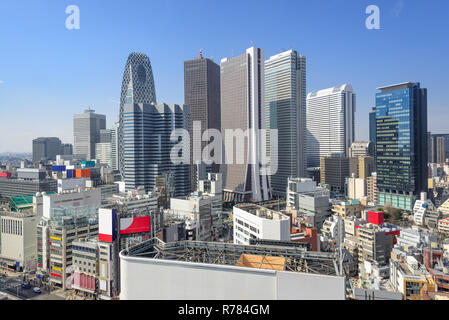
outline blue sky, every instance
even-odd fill
[[[224,57],[241,54],[252,45],[263,48],[267,57],[291,48],[295,49],[307,57],[307,92],[347,83],[352,85],[357,95],[356,139],[368,139],[368,113],[375,100],[376,87],[406,81],[420,81],[422,87],[428,88],[429,128],[433,133],[449,133],[449,1],[445,0],[310,0],[272,1],[250,0],[205,1],[143,0],[111,1],[85,0],[0,1],[0,152],[11,151],[22,152],[31,151],[31,139],[40,136],[59,136],[63,142],[73,142],[72,116],[91,106],[99,113],[106,114],[109,127],[118,117],[121,80],[127,57],[132,50],[147,53],[152,63],[158,102],[183,103],[183,61],[198,56],[200,50],[218,62]],[[372,3],[380,8],[380,30],[368,30],[365,26],[365,8]],[[65,29],[66,7],[73,4],[80,8],[80,30]]]

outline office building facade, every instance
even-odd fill
[[[353,142],[350,147],[349,150],[349,157],[356,157],[356,158],[360,157],[369,156],[373,156],[374,154],[374,144],[368,141],[360,141],[358,142]]]
[[[429,153],[430,157],[428,160],[431,163],[436,163],[440,164],[445,163],[446,159],[449,159],[449,134],[432,134],[429,139],[430,143]]]
[[[33,140],[32,151],[32,156],[33,162],[38,162],[44,160],[48,160],[55,159],[57,154],[62,154],[62,148],[61,139],[54,137],[40,137]]]
[[[320,173],[321,183],[324,185],[328,185],[331,191],[334,191],[344,195],[345,191],[345,182],[346,178],[350,177],[349,162],[350,158],[339,156],[341,155],[332,155],[334,156],[321,157],[320,162]]]
[[[307,153],[307,167],[320,167],[320,158],[332,154],[348,155],[348,150],[355,138],[354,129],[354,116],[356,104],[355,97],[352,86],[348,84],[309,93],[307,96],[306,119],[307,139],[306,143]]]
[[[65,143],[67,144],[62,144],[61,149],[62,147],[61,155],[72,155],[73,153],[73,145],[71,144]]]
[[[85,155],[88,160],[95,159],[95,144],[100,142],[100,130],[105,129],[106,125],[106,116],[104,115],[96,114],[95,111],[89,108],[82,114],[75,114],[73,118],[74,142],[74,155]]]
[[[306,57],[299,55],[297,51],[290,50],[273,56],[265,61],[265,118],[267,130],[272,129],[278,129],[278,141],[277,145],[270,145],[270,138],[267,134],[267,152],[269,156],[272,150],[277,153],[277,172],[270,176],[270,184],[273,195],[285,196],[285,186],[289,177],[304,177],[306,168],[305,153],[306,113]]]
[[[119,166],[118,165],[119,161],[118,154],[118,146],[119,140],[118,142],[119,132],[119,122],[116,122],[113,126],[111,130],[111,160],[112,164],[111,166],[113,170],[119,170]]]
[[[266,155],[264,139],[265,135],[261,134],[260,129],[265,129],[264,90],[264,51],[259,48],[252,47],[247,49],[245,54],[231,58],[225,58],[221,60],[221,72],[220,77],[221,85],[221,132],[226,135],[226,130],[239,130],[248,132],[248,136],[244,143],[244,158],[242,163],[237,164],[237,156],[233,150],[223,150],[225,160],[228,153],[234,155],[233,164],[220,165],[220,170],[223,175],[224,187],[224,197],[226,201],[233,201],[242,202],[252,200],[257,201],[266,200],[271,197],[269,187],[268,176],[261,174],[261,164]]]
[[[196,190],[198,178],[196,180],[198,167],[194,161],[194,154],[202,160],[202,150],[209,144],[211,139],[207,141],[202,141],[202,134],[208,129],[221,130],[220,85],[220,66],[210,59],[202,57],[202,52],[198,58],[184,62],[184,103],[190,107],[190,126],[191,148],[191,175],[192,191]],[[219,172],[219,164],[213,164],[206,167],[206,171]],[[194,131],[193,123],[198,121],[201,125],[200,131]],[[195,139],[198,143],[193,143]]]
[[[369,113],[369,140],[373,145],[374,150],[375,150],[376,142],[376,107],[372,107],[372,109]]]
[[[408,82],[379,88],[380,92],[376,94],[376,125],[377,129],[376,142],[376,161],[378,196],[378,201],[380,205],[390,204],[394,207],[411,211],[415,201],[420,192],[427,192],[427,158],[428,154],[427,143],[427,89],[421,88],[419,83]]]
[[[124,144],[124,134],[123,129],[124,111],[125,105],[132,106],[137,103],[145,104],[156,103],[156,95],[152,69],[148,56],[143,53],[132,52],[129,56],[126,62],[122,83],[120,102],[119,122],[118,131],[118,146],[117,150],[118,154],[118,166],[123,179],[125,175],[125,168],[124,159],[125,155]]]
[[[174,180],[174,196],[184,196],[190,193],[190,184],[189,163],[184,163],[176,164],[172,162],[171,155],[172,148],[179,142],[172,141],[170,137],[174,129],[183,129],[188,131],[190,110],[188,106],[184,105],[169,105],[164,103],[159,105],[149,104],[125,104],[123,111],[123,174],[126,190],[136,189],[141,186],[147,191],[152,191],[155,185],[157,177],[167,173],[172,173]]]

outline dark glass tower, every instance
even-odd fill
[[[371,112],[369,114],[369,141],[373,143],[374,147],[376,144],[376,107],[373,107]]]
[[[125,172],[123,129],[124,109],[125,105],[135,106],[133,104],[144,103],[149,104],[151,103],[156,104],[156,96],[153,76],[151,64],[148,56],[143,53],[138,53],[134,52],[129,55],[125,68],[122,83],[120,103],[119,125],[118,134],[118,155],[119,167],[122,178],[125,179]]]
[[[203,58],[201,54],[200,57],[195,59],[184,62],[184,86],[185,104],[190,107],[190,125],[191,147],[191,163],[193,163],[193,122],[197,121],[201,123],[201,132],[199,132],[200,140],[204,131],[208,129],[221,129],[220,86],[220,66],[209,59]],[[196,178],[199,173],[196,166],[191,166],[191,175],[192,191],[196,190]],[[219,164],[214,164],[205,170],[207,171],[219,172]],[[200,150],[194,150],[200,155],[205,146],[211,142],[202,141]]]
[[[378,201],[380,205],[390,204],[394,207],[411,211],[415,201],[420,192],[427,192],[427,89],[421,88],[419,83],[408,82],[400,84],[378,88],[380,92],[376,94],[376,157],[377,173]]]
[[[178,143],[170,139],[173,129],[188,129],[189,117],[189,110],[188,106],[182,105],[169,105],[164,103],[159,105],[149,104],[125,104],[124,109],[123,131],[124,167],[124,180],[126,190],[131,190],[143,186],[146,191],[152,191],[156,183],[157,177],[172,174],[174,186],[174,196],[178,197],[185,196],[190,193],[190,187],[189,164],[176,164],[172,162],[171,155],[171,150]]]

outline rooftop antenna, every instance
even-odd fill
[[[203,49],[200,49],[200,58],[202,59],[203,58],[202,53],[203,53]]]
[[[232,47],[232,57],[234,57],[234,49]]]

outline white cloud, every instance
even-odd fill
[[[4,84],[4,81],[2,80],[0,80],[0,84]]]

